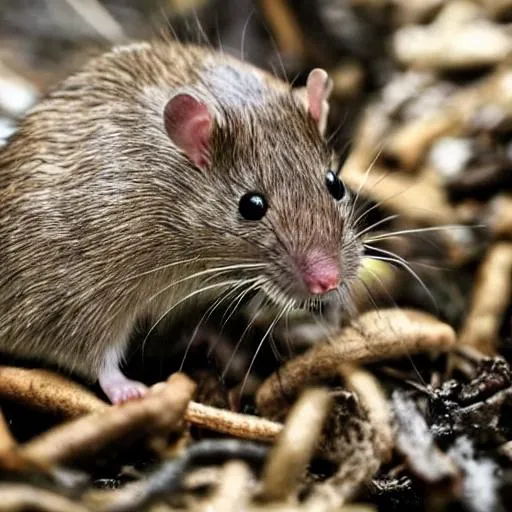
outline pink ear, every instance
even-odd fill
[[[308,77],[306,87],[307,95],[308,111],[309,113],[318,125],[321,132],[324,132],[329,108],[328,100],[332,87],[332,83],[326,71],[319,68],[315,68],[310,73]]]
[[[202,103],[192,96],[188,94],[178,94],[169,100],[165,108],[164,115],[165,128],[170,138],[179,148],[183,150],[193,163],[199,167],[204,168],[209,164],[210,150],[209,146],[212,127],[212,117],[206,105]]]

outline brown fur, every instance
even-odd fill
[[[212,281],[210,276],[184,282],[148,303],[148,298],[173,281],[206,267],[248,261],[270,263],[265,269],[238,271],[215,278],[219,280],[260,276],[270,281],[264,288],[278,303],[302,293],[290,256],[311,247],[321,247],[330,253],[341,254],[345,282],[354,279],[359,262],[359,249],[350,226],[343,225],[350,205],[344,200],[337,204],[325,189],[324,178],[332,157],[298,95],[291,92],[288,85],[258,70],[207,49],[176,44],[146,43],[115,50],[93,61],[65,81],[29,113],[0,156],[0,350],[47,359],[96,379],[106,350],[117,346],[122,353],[134,323],[143,314],[155,319],[193,289]],[[173,92],[182,89],[192,92],[211,106],[217,120],[212,147],[212,169],[200,172],[173,144],[165,132],[162,111]],[[260,222],[248,222],[240,218],[237,207],[240,196],[253,189],[265,194],[271,207]],[[155,268],[190,258],[219,258],[152,272]]]

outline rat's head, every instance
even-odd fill
[[[169,137],[197,167],[192,178],[198,195],[193,199],[198,208],[189,208],[191,226],[202,226],[199,244],[208,250],[208,255],[225,261],[225,265],[240,263],[250,265],[236,270],[236,277],[248,280],[246,285],[261,288],[271,299],[282,305],[299,305],[311,299],[346,297],[345,291],[356,276],[361,258],[361,247],[350,221],[351,202],[349,193],[338,174],[339,167],[323,137],[327,118],[330,81],[324,70],[316,69],[310,73],[306,87],[289,91],[275,91],[256,107],[215,109],[190,94],[177,94],[168,101],[165,111],[165,126]]]

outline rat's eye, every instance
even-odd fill
[[[267,202],[264,196],[256,192],[249,192],[242,196],[239,202],[239,210],[241,215],[247,220],[257,221],[263,218],[268,208]]]
[[[345,194],[345,186],[335,173],[331,171],[327,171],[325,178],[325,182],[328,189],[333,198],[337,201],[341,200]]]

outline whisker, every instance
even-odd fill
[[[399,214],[394,214],[386,217],[372,224],[356,234],[355,238],[356,240],[360,238],[363,235],[370,231],[376,227],[385,223],[394,220],[399,217]]]
[[[370,288],[367,284],[362,278],[358,277],[358,281],[362,284],[372,304],[375,311],[379,312],[379,308],[371,292]],[[381,315],[378,312],[379,316]]]
[[[263,301],[258,307],[242,333],[234,348],[230,357],[226,364],[225,368],[221,375],[221,379],[224,380],[235,357],[246,335],[251,328],[254,324],[261,311],[263,310],[266,304],[264,303],[268,300],[265,296]]]
[[[360,312],[355,300],[352,294],[352,290],[350,286],[346,286],[343,282],[342,284],[341,289],[342,290],[338,289],[338,295],[341,301],[342,306],[344,307],[344,311],[348,314],[349,318],[355,318]]]
[[[258,288],[261,284],[261,280],[259,280],[236,296],[230,303],[221,319],[221,332],[223,332],[225,326],[239,307],[242,302],[247,295],[252,291]],[[231,310],[230,309],[235,301],[237,301],[233,308]],[[227,315],[229,310],[230,311],[229,315]]]
[[[235,313],[236,309],[241,301],[249,292],[249,291],[253,290],[257,288],[261,285],[261,279],[257,279],[252,285],[247,288],[249,289],[244,290],[233,299],[229,304],[228,308],[230,308],[234,301],[241,297],[241,298],[227,319],[222,323],[219,334],[220,336],[223,332],[226,324],[229,319]],[[215,348],[215,344],[209,348],[208,353],[208,357],[212,353]],[[222,318],[224,318],[227,312],[225,312]],[[244,285],[248,283],[244,281]]]
[[[353,223],[354,226],[357,226],[360,221],[369,213],[377,208],[381,206],[386,202],[404,193],[409,190],[413,187],[417,185],[417,183],[412,183],[411,185],[402,190],[400,190],[391,195],[375,204],[366,210],[361,214],[358,217]],[[387,177],[390,173],[389,172],[384,175],[374,184],[372,188],[376,186]]]
[[[253,6],[243,26],[241,36],[241,51],[240,49],[242,63],[244,60],[245,62],[245,43],[246,33],[250,22],[255,10],[254,6]]]
[[[375,164],[380,156],[383,150],[383,143],[380,144],[380,149],[378,149],[376,155],[370,163],[360,184],[357,191],[350,211],[348,217],[350,221],[352,220],[356,205],[359,198],[360,194],[368,179],[370,174],[373,169]],[[357,224],[357,220],[356,222],[353,224]]]
[[[368,268],[365,270],[370,273],[374,279],[378,282],[381,288],[390,300],[394,307],[394,308],[398,309],[399,307],[393,297],[386,288],[380,277],[372,269]]]
[[[219,283],[215,283],[201,288],[190,293],[175,303],[164,313],[158,318],[146,335],[143,343],[145,343],[151,334],[160,322],[173,310],[181,304],[187,300],[199,294],[212,289],[239,283],[240,281],[236,279],[231,280],[223,281]]]
[[[274,52],[277,58],[279,66],[280,66],[282,75],[280,78],[284,81],[288,81],[286,70],[285,66],[280,53],[279,48],[271,31],[268,27],[266,22],[262,18],[260,21],[262,25],[265,30],[270,41]],[[274,71],[273,71],[276,76],[280,75]]]
[[[367,241],[372,242],[389,238],[399,236],[407,234],[412,234],[439,231],[453,229],[466,229],[470,227],[487,227],[484,225],[473,225],[471,226],[459,224],[460,225],[451,225],[437,226],[422,228],[403,230],[386,233],[380,234]]]
[[[241,390],[242,395],[246,385],[246,384],[253,366],[258,355],[262,347],[264,342],[274,327],[279,321],[290,307],[290,303],[289,303],[283,307],[280,314],[276,316],[276,317],[272,322],[259,343],[255,351],[253,358],[252,358],[242,383]]]
[[[188,354],[192,346],[198,332],[202,324],[207,321],[220,304],[229,297],[232,293],[236,293],[237,290],[247,284],[246,281],[242,281],[231,289],[229,289],[210,305],[199,321],[192,334],[185,350],[179,370],[182,371]],[[208,355],[210,352],[208,350]]]
[[[178,261],[169,263],[161,266],[159,266],[147,271],[145,271],[136,275],[127,277],[120,282],[128,281],[140,278],[153,273],[177,266],[178,265],[198,261],[198,258],[189,258],[182,260]]]
[[[347,120],[348,118],[348,111],[345,111],[342,119],[335,130],[330,134],[326,141],[327,145],[330,145],[334,139],[338,134],[340,130]],[[346,141],[341,151],[342,156],[345,153],[347,149],[350,144],[350,141]],[[341,164],[339,167],[340,167],[341,170]],[[338,174],[339,170],[337,173]]]
[[[434,297],[428,288],[423,281],[404,259],[400,257],[395,255],[397,257],[371,256],[366,256],[375,260],[385,261],[395,263],[405,269],[417,281],[428,296],[432,302],[438,315],[439,311],[439,307]]]
[[[174,38],[174,41],[178,42],[179,40],[178,35],[176,31],[172,25],[169,15],[167,13],[163,4],[161,4],[160,6],[159,4],[159,9],[161,17],[165,20],[165,24],[171,34],[162,33],[162,35],[167,42],[168,39],[171,43],[172,39],[170,39],[170,35]]]
[[[207,46],[212,47],[213,47],[210,40],[203,27],[199,18],[196,7],[192,4],[191,8],[193,12],[194,21],[195,21],[197,29],[198,29],[198,43],[199,45],[203,43]],[[202,42],[201,40],[202,37]]]
[[[214,261],[226,261],[226,258],[217,257],[203,258],[197,257],[193,257],[178,261],[165,264],[143,272],[136,275],[127,277],[120,282],[128,281],[140,278],[153,273],[171,268],[179,265],[193,262]],[[239,263],[249,263],[253,262],[253,260],[240,260]]]
[[[237,270],[242,269],[246,270],[256,268],[261,268],[269,265],[265,263],[254,263],[252,264],[242,264],[230,265],[221,267],[217,267],[211,268],[197,272],[193,274],[177,280],[167,285],[149,298],[148,301],[149,302],[153,300],[160,295],[174,286],[183,282],[188,281],[197,277],[210,274],[221,274],[226,273],[232,270]]]

